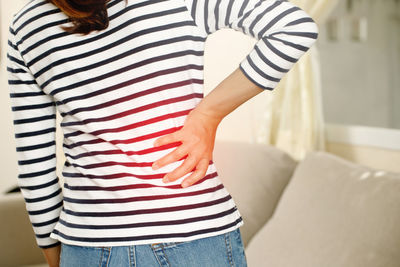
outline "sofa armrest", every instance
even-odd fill
[[[45,263],[45,259],[40,249],[37,245],[35,240],[34,233],[25,208],[25,203],[21,193],[10,193],[12,194],[0,195],[0,230],[0,252],[1,266],[18,266]]]
[[[232,196],[244,220],[244,224],[241,230],[244,245],[246,246],[250,240],[265,223],[269,220],[273,213],[277,204],[298,163],[285,152],[273,146],[260,144],[252,144],[237,142],[217,140],[215,144],[214,159],[221,180]]]

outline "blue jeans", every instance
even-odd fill
[[[153,244],[125,246],[103,247],[87,247],[68,245],[63,243],[61,246],[61,252],[60,267],[103,267],[107,266],[112,267],[158,267],[162,266],[175,267],[193,267],[197,266],[218,267],[232,266],[239,267],[247,267],[243,243],[239,229],[237,229],[227,233],[215,236],[184,242],[172,242]]]

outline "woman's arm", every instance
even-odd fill
[[[179,160],[187,155],[187,157],[182,165],[164,177],[164,182],[174,181],[185,175],[195,169],[195,171],[183,181],[182,186],[185,187],[191,185],[204,177],[211,159],[214,146],[216,131],[219,124],[223,118],[249,99],[265,90],[259,87],[247,78],[238,67],[201,101],[195,109],[190,112],[182,129],[174,133],[167,135],[156,140],[155,146],[160,146],[170,143],[179,142],[183,143],[179,147],[154,163],[152,168],[156,169]]]
[[[207,35],[212,33],[222,28],[231,28],[258,39],[252,51],[240,62],[239,67],[210,93],[199,104],[187,117],[183,128],[172,134],[162,137],[155,141],[155,147],[170,143],[181,142],[182,144],[169,154],[153,163],[153,168],[155,169],[186,157],[182,165],[165,176],[164,181],[173,181],[195,170],[192,174],[183,181],[182,186],[189,186],[205,176],[212,154],[217,127],[221,120],[240,105],[264,90],[273,90],[284,76],[307,50],[314,44],[318,34],[317,26],[311,17],[300,8],[287,1],[273,0],[186,0],[187,5],[190,10],[195,24]]]
[[[20,52],[18,45],[21,41],[12,24],[10,28],[7,55],[7,66],[10,100],[12,110],[15,142],[18,162],[18,184],[25,201],[26,207],[35,235],[38,246],[44,249],[53,247],[59,244],[59,241],[49,237],[59,218],[63,203],[62,190],[59,184],[56,169],[56,109],[53,97],[45,94],[37,83]]]

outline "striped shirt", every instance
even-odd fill
[[[263,89],[273,90],[282,77],[316,40],[318,31],[315,22],[301,9],[286,1],[260,0],[137,0],[110,0],[107,5],[111,25],[105,30],[84,35],[67,33],[60,26],[71,25],[66,15],[53,5],[43,0],[32,0],[14,18],[10,27],[8,54],[8,67],[10,95],[13,114],[19,174],[18,180],[34,230],[38,245],[43,248],[50,247],[62,242],[75,245],[94,246],[116,246],[192,240],[224,233],[235,229],[244,224],[232,198],[219,179],[214,163],[210,162],[205,178],[186,189],[179,185],[186,176],[168,184],[162,183],[162,177],[180,165],[182,161],[175,162],[157,170],[151,168],[152,163],[176,148],[175,144],[155,148],[152,143],[158,138],[181,128],[187,115],[203,98],[203,55],[206,37],[221,28],[231,28],[257,39],[255,46],[239,65],[242,72],[253,82]],[[63,149],[66,159],[62,172],[65,181],[61,190],[56,172],[56,147],[55,134],[57,109],[61,115],[61,128],[63,132]]]

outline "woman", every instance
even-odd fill
[[[212,158],[216,130],[221,120],[241,104],[266,89],[273,90],[282,77],[317,39],[317,28],[313,20],[302,10],[288,2],[269,0],[62,0],[33,0],[15,16],[10,27],[8,58],[9,85],[14,120],[19,169],[19,183],[36,236],[38,245],[42,248],[50,266],[63,266],[247,266],[239,229],[243,222],[235,204],[218,177]],[[221,28],[232,28],[259,39],[254,48],[235,70],[209,94],[203,98],[203,61],[204,43],[208,35]],[[63,148],[66,159],[63,169],[64,185],[61,191],[56,174],[56,147],[55,138],[56,110],[62,116]]]

